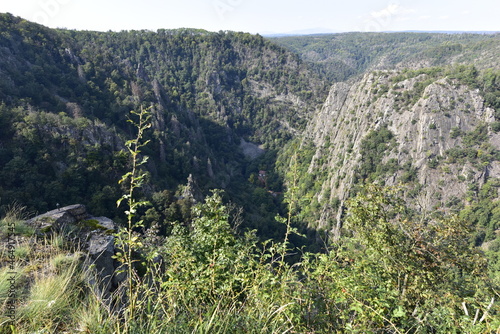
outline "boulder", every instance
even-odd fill
[[[80,221],[90,218],[90,216],[87,212],[85,206],[81,204],[76,204],[56,209],[35,217],[27,221],[27,224],[32,226],[36,229],[38,233],[44,233],[52,231],[59,231],[63,229],[69,225],[74,224]]]
[[[44,235],[50,233],[59,233],[69,239],[70,244],[81,245],[82,249],[78,250],[87,254],[84,265],[88,273],[87,281],[96,292],[103,298],[108,298],[111,292],[116,289],[124,279],[124,275],[116,273],[119,265],[113,258],[115,254],[115,239],[112,234],[117,230],[114,221],[106,217],[94,217],[88,213],[85,206],[81,204],[76,204],[56,209],[35,217],[27,221],[27,224],[35,228],[37,235]]]

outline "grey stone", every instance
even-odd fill
[[[37,216],[27,221],[27,224],[33,226],[39,233],[43,233],[53,231],[58,231],[71,224],[75,224],[77,222],[90,217],[87,212],[85,206],[80,204],[76,204],[53,210]]]
[[[108,298],[111,291],[115,290],[124,279],[124,275],[117,273],[119,263],[113,259],[115,252],[114,236],[109,234],[117,230],[116,224],[110,219],[106,217],[92,217],[87,211],[84,205],[78,204],[68,206],[56,209],[35,217],[27,221],[28,224],[34,227],[39,235],[48,233],[57,232],[69,239],[73,243],[83,245],[81,251],[88,254],[84,263],[88,271],[87,281],[92,288],[104,299]]]
[[[114,259],[111,257],[115,254],[114,243],[114,237],[109,235],[92,235],[89,242],[88,252],[90,261],[89,264],[94,266],[99,284],[104,290],[108,291],[112,289],[111,283],[115,270]]]
[[[114,222],[110,219],[106,217],[94,217],[93,219],[97,220],[97,221],[101,227],[102,226],[106,231],[116,231],[116,226]]]

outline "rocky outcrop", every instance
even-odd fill
[[[194,178],[192,174],[189,174],[187,181],[187,183],[182,193],[181,198],[189,199],[193,203],[197,203],[202,201],[203,197],[202,192]]]
[[[420,74],[413,77],[402,77],[398,71],[380,71],[367,74],[357,83],[338,83],[332,86],[329,97],[310,123],[305,133],[305,140],[312,141],[316,150],[308,169],[309,173],[328,176],[317,195],[318,202],[325,203],[318,226],[325,228],[335,226],[341,215],[328,209],[328,203],[338,199],[341,203],[347,198],[355,180],[356,172],[362,162],[361,151],[362,142],[371,131],[386,127],[394,136],[395,145],[388,148],[381,163],[386,163],[392,159],[399,166],[411,166],[411,178],[422,187],[415,201],[421,210],[428,212],[454,198],[465,198],[470,183],[476,183],[480,186],[489,178],[500,177],[500,163],[494,160],[475,164],[468,161],[457,163],[448,159],[447,152],[454,148],[463,148],[464,134],[472,132],[482,125],[486,130],[487,140],[476,147],[478,154],[488,149],[483,145],[490,145],[495,149],[500,149],[499,135],[491,131],[491,124],[495,121],[493,109],[486,107],[479,91],[450,78]],[[405,171],[401,168],[395,172],[385,176],[380,181],[388,185],[399,184]]]
[[[27,221],[27,224],[33,227],[40,233],[44,233],[52,231],[60,231],[71,225],[90,218],[90,216],[87,212],[85,206],[80,204],[76,204],[56,209],[43,214],[37,216]]]
[[[250,142],[246,142],[243,138],[241,138],[240,147],[242,151],[242,152],[247,159],[252,160],[256,159],[256,158],[265,153],[265,150],[263,149],[259,146],[255,144]]]
[[[118,275],[117,270],[119,263],[112,258],[115,254],[115,238],[113,234],[116,230],[116,225],[111,219],[104,217],[92,217],[87,211],[84,205],[76,204],[53,210],[28,220],[27,224],[35,228],[36,233],[39,235],[49,234],[54,232],[67,238],[69,242],[80,246],[80,250],[87,254],[84,265],[87,269],[88,275],[87,279],[91,286],[97,290],[99,296],[107,298],[110,292],[114,291],[124,279],[123,275]]]

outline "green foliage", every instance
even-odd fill
[[[229,223],[230,216],[228,209],[222,202],[221,191],[214,191],[213,195],[206,198],[204,203],[193,207],[193,220],[189,226],[175,225],[170,236],[163,240],[156,240],[154,234],[143,243],[150,246],[146,260],[148,267],[146,277],[151,278],[139,285],[140,297],[130,327],[138,331],[155,333],[170,332],[204,332],[236,333],[244,331],[252,333],[269,332],[281,332],[293,327],[290,317],[289,305],[284,298],[280,281],[294,278],[289,270],[285,270],[277,277],[272,272],[272,262],[267,262],[276,256],[277,245],[271,245],[268,251],[258,251],[257,240],[252,232],[239,236]],[[156,258],[161,258],[161,263],[155,262]]]
[[[293,263],[288,263],[292,245],[286,242],[276,243],[270,241],[259,243],[253,232],[241,233],[231,222],[230,210],[223,202],[221,191],[215,191],[201,203],[192,208],[192,220],[188,225],[174,224],[171,235],[161,236],[151,229],[136,239],[145,246],[138,248],[145,271],[134,278],[134,288],[137,292],[133,312],[128,312],[126,327],[121,316],[108,309],[99,297],[91,293],[79,293],[86,283],[77,267],[79,255],[68,257],[65,250],[50,247],[50,253],[31,252],[50,262],[50,271],[30,282],[27,302],[19,305],[21,317],[15,324],[21,334],[40,330],[89,331],[95,333],[116,333],[127,331],[136,333],[271,333],[296,332],[300,333],[389,332],[397,333],[416,332],[442,332],[473,333],[494,332],[500,325],[497,318],[499,309],[494,292],[495,287],[486,275],[485,257],[470,244],[470,224],[455,216],[438,219],[410,219],[400,190],[366,185],[360,193],[349,201],[343,236],[324,253],[305,253]],[[483,191],[481,196],[489,196],[491,189]],[[492,244],[489,251],[496,252],[496,244]],[[3,286],[0,272],[0,291]],[[114,294],[120,296],[120,288]]]
[[[498,285],[500,282],[500,239],[497,238],[484,244],[487,245],[485,253],[488,259],[488,269],[493,281]],[[496,208],[496,212],[499,210]]]
[[[462,134],[462,132],[459,127],[453,127],[450,132],[450,137],[453,139],[460,137]]]
[[[458,65],[448,70],[446,74],[448,78],[456,79],[460,81],[460,82],[469,86],[472,88],[475,88],[477,81],[479,72],[475,66],[471,65]]]
[[[436,158],[432,158],[428,160],[427,165],[428,167],[432,169],[436,169],[437,168],[439,164],[439,160]]]
[[[414,84],[413,89],[409,90],[404,90],[402,94],[397,96],[395,100],[399,103],[406,107],[415,105],[419,99],[423,97],[423,94],[426,87],[435,82],[442,70],[441,68],[427,68],[429,69],[415,70],[404,70],[402,74],[393,78],[394,81],[401,79],[405,79],[424,74],[423,80],[419,80]]]
[[[154,225],[158,225],[160,235],[169,235],[173,226],[172,222],[182,223],[186,223],[191,220],[191,212],[192,200],[189,198],[177,198],[170,190],[163,190],[163,191],[152,193],[150,201],[150,206],[142,217],[144,220],[144,224],[146,227],[150,227]]]
[[[15,258],[11,259],[10,254],[3,251],[0,254],[0,261],[7,264],[0,271],[0,333],[17,333],[52,332],[71,330],[69,326],[74,320],[74,310],[80,307],[85,297],[82,293],[84,285],[84,278],[81,268],[82,254],[75,250],[76,244],[69,247],[69,243],[62,243],[60,235],[43,238],[25,234],[25,228],[14,229],[14,234],[10,240],[15,240],[14,249]],[[14,223],[19,226],[26,226],[24,209],[17,206],[12,208],[0,221],[0,225]],[[8,327],[10,323],[7,318],[7,299],[14,302],[15,312],[13,327]],[[7,250],[7,238],[1,237],[1,248]],[[7,291],[14,289],[14,297],[7,297]]]
[[[446,74],[449,78],[456,79],[461,83],[467,85],[472,88],[478,88],[485,100],[486,105],[498,111],[500,106],[500,70],[493,68],[488,68],[481,72],[473,65],[468,65],[462,64],[449,68],[446,72]],[[495,117],[498,121],[499,117],[496,113]]]
[[[165,274],[168,279],[168,286],[189,284],[185,291],[189,298],[210,298],[220,294],[224,294],[242,279],[241,275],[233,272],[238,261],[244,261],[248,254],[239,253],[245,246],[241,244],[236,245],[236,239],[230,226],[228,210],[222,203],[220,192],[216,191],[211,197],[207,197],[204,204],[193,207],[194,218],[189,229],[179,225],[175,226],[171,236],[167,240],[163,254],[168,267]]]
[[[86,142],[85,133],[96,131],[108,135],[102,128],[91,126],[88,120],[71,118],[64,114],[55,114],[33,111],[23,108],[14,108],[4,107],[13,115],[9,120],[13,133],[3,141],[3,146],[0,150],[0,186],[3,190],[0,207],[5,210],[11,202],[19,201],[31,211],[41,211],[56,207],[56,203],[67,205],[80,201],[90,203],[89,207],[97,214],[115,213],[111,204],[115,202],[119,188],[111,182],[125,166],[118,162],[119,157],[112,152],[113,148],[103,143],[92,145]]]
[[[488,128],[486,124],[480,124],[480,125],[476,127],[473,131],[466,133],[463,137],[462,141],[465,147],[469,147],[482,144],[483,143],[487,141],[488,137]]]
[[[31,303],[25,305],[19,309],[19,321],[30,323],[31,326],[43,329],[56,329],[59,322],[65,322],[71,317],[71,313],[68,312],[76,301],[75,298],[78,293],[77,285],[81,283],[76,274],[76,264],[74,263],[62,271],[60,275],[49,277],[38,277],[31,286],[28,297]]]
[[[498,112],[500,108],[500,71],[493,69],[488,69],[483,72],[479,84],[484,95],[485,100],[486,104],[493,108]],[[497,120],[499,118],[497,114],[496,116]]]
[[[492,131],[495,131],[493,132],[498,133],[500,130],[500,122],[496,121],[492,123],[491,122],[491,127]]]
[[[356,311],[367,316],[365,321],[378,323],[383,326],[399,328],[402,332],[414,326],[423,330],[433,329],[442,332],[459,329],[466,332],[472,328],[469,318],[460,312],[460,301],[478,297],[486,303],[489,299],[486,285],[483,289],[484,295],[477,295],[476,284],[484,284],[486,262],[467,240],[471,232],[465,222],[453,216],[440,220],[414,222],[406,219],[406,208],[397,191],[371,186],[348,203],[349,211],[345,228],[353,231],[352,251],[341,254],[350,258],[349,270],[365,283],[358,281],[358,293],[348,291],[348,298],[358,304]],[[379,289],[361,290],[366,283],[366,287],[375,286]],[[477,329],[483,325],[477,324]],[[483,312],[488,313],[483,307]]]
[[[429,68],[424,68],[415,70],[406,68],[399,74],[391,78],[392,82],[396,83],[409,79],[417,77],[425,73],[426,77],[435,78],[442,74],[444,68],[440,67],[431,67]]]
[[[458,163],[462,164],[467,161],[480,168],[487,164],[500,159],[500,151],[496,149],[493,145],[488,142],[489,134],[488,125],[483,123],[477,126],[474,130],[467,132],[463,132],[456,128],[452,128],[451,135],[452,138],[461,138],[461,145],[457,145],[456,147],[450,149],[445,152],[448,163]]]
[[[138,300],[139,290],[136,285],[141,282],[137,275],[133,253],[139,251],[143,246],[138,236],[134,234],[134,230],[144,226],[142,220],[137,221],[133,218],[136,217],[138,208],[148,204],[148,202],[137,200],[136,190],[142,187],[145,181],[147,174],[139,169],[147,162],[147,157],[140,157],[141,149],[149,143],[149,141],[143,141],[144,133],[151,125],[150,121],[151,115],[148,111],[141,108],[140,112],[131,111],[131,114],[139,117],[138,121],[130,120],[137,130],[137,137],[126,142],[126,146],[131,160],[131,171],[123,175],[119,182],[127,184],[127,191],[117,202],[118,207],[124,199],[127,205],[125,213],[127,217],[127,223],[126,227],[120,229],[116,235],[116,245],[122,251],[113,256],[124,266],[120,270],[126,273],[127,279],[127,294],[128,304],[124,316],[124,322],[123,333],[130,333],[131,330],[130,323],[134,318]]]
[[[500,204],[497,198],[499,183],[497,179],[490,179],[482,186],[480,190],[475,187],[469,186],[470,203],[459,212],[461,218],[470,222],[475,226],[475,230],[473,234],[473,244],[476,246],[486,246],[488,257],[490,261],[488,268],[491,277],[498,283],[500,280],[500,273],[497,259],[499,252],[495,247],[488,247],[489,244],[496,245],[498,238],[497,231],[499,227],[500,215]]]
[[[32,226],[27,225],[25,220],[28,215],[26,208],[21,206],[17,204],[15,204],[8,207],[4,217],[0,221],[0,238],[7,238],[9,234],[13,233],[16,235],[28,237],[32,236],[35,232]]]
[[[370,131],[362,141],[360,146],[361,162],[359,167],[356,172],[356,179],[360,182],[371,182],[379,177],[387,174],[391,174],[398,170],[399,166],[392,161],[388,161],[385,165],[382,161],[386,153],[395,143],[394,134],[385,126],[381,126],[379,129]]]

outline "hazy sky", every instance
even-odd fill
[[[227,30],[242,31],[254,33],[281,33],[320,28],[323,31],[389,31],[422,30],[500,31],[500,0],[456,0],[452,1],[434,0],[311,0],[304,1],[294,0],[54,0],[0,0],[0,12],[9,12],[17,16],[52,27],[98,31],[141,29],[155,30],[161,28],[201,28],[212,31]]]

